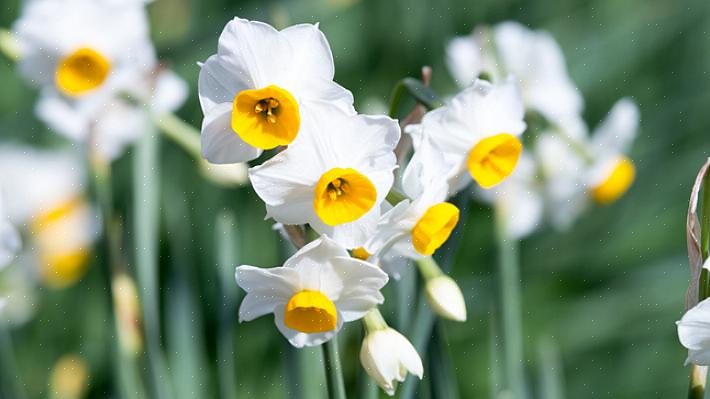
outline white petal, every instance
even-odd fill
[[[231,127],[231,121],[232,103],[223,103],[211,109],[206,115],[203,121],[201,136],[201,146],[202,156],[211,163],[218,164],[236,163],[248,161],[256,158],[261,155],[262,150],[251,146],[246,143],[235,133]]]
[[[630,146],[637,134],[638,127],[640,120],[640,112],[638,107],[630,98],[625,98],[620,100],[613,106],[605,120],[595,129],[592,138],[592,143],[594,151],[601,157],[623,153],[627,152]]]
[[[89,125],[91,121],[88,115],[84,114],[81,110],[74,107],[65,99],[52,90],[43,90],[39,98],[35,110],[38,118],[48,125],[52,130],[63,135],[72,140],[81,142],[85,140],[88,135],[89,129]]]
[[[248,293],[240,305],[239,315],[240,321],[249,321],[272,312],[277,305],[285,305],[288,301],[298,290],[298,273],[291,269],[284,267],[277,267],[267,269],[243,265],[236,269],[235,277],[238,285]]]
[[[13,225],[7,221],[0,221],[0,269],[1,269],[8,265],[15,257],[21,247],[21,242],[19,234]]]
[[[694,307],[687,311],[678,323],[678,334],[681,344],[689,350],[688,362],[700,365],[710,365],[710,299],[705,299]]]
[[[187,97],[189,90],[186,82],[171,70],[162,70],[159,74],[156,80],[150,104],[153,110],[161,112],[172,112],[178,109],[183,104]]]
[[[472,36],[456,37],[450,41],[446,48],[446,58],[447,66],[457,84],[461,87],[467,87],[476,79],[483,70],[480,46]]]
[[[339,297],[335,302],[337,309],[342,314],[344,321],[349,322],[362,318],[365,314],[375,306],[384,302],[384,298],[380,292],[380,289],[385,286],[388,280],[387,274],[376,266],[360,260],[348,257],[338,257],[331,261],[334,270],[337,276],[342,282],[343,288],[340,293]]]

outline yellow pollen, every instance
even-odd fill
[[[111,70],[111,64],[103,55],[92,49],[88,48],[80,48],[60,61],[55,73],[55,79],[58,89],[66,95],[74,97],[80,96],[101,86],[108,76]]]
[[[633,162],[627,157],[622,157],[617,162],[613,169],[606,179],[592,189],[590,193],[593,199],[598,203],[606,205],[618,200],[629,188],[635,179],[635,168]]]
[[[484,139],[478,142],[469,153],[467,160],[467,167],[470,174],[475,181],[483,188],[490,188],[500,183],[514,171],[522,151],[522,144],[519,139],[512,135],[506,133],[502,133]]]
[[[366,214],[373,206],[377,197],[377,193],[375,187],[369,179],[352,168],[334,168],[322,175],[315,187],[313,204],[314,210],[323,223],[333,226],[354,221]]]
[[[432,255],[449,237],[459,219],[459,209],[455,206],[447,202],[443,202],[429,207],[422,217],[418,220],[411,233],[413,246],[421,255]]]
[[[371,254],[363,247],[359,247],[354,249],[351,251],[351,256],[358,259],[367,261],[366,260],[370,258]]]
[[[335,305],[331,300],[320,291],[308,290],[303,290],[291,297],[285,308],[284,321],[285,325],[290,328],[305,333],[320,333],[334,330],[337,326],[337,313]]]
[[[271,149],[276,147],[290,144],[297,136],[300,126],[300,117],[298,104],[293,96],[287,91],[274,85],[259,89],[242,91],[236,95],[233,104],[232,118],[231,125],[235,133],[248,144],[261,149]]]

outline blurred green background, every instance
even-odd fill
[[[676,336],[675,322],[682,314],[688,273],[684,225],[691,182],[710,151],[710,4],[705,0],[672,1],[662,0],[549,0],[527,1],[487,0],[313,0],[295,1],[158,0],[149,6],[153,35],[160,57],[190,83],[190,98],[178,114],[195,127],[202,121],[196,90],[197,64],[215,51],[221,28],[234,16],[266,21],[280,27],[297,22],[319,22],[334,51],[337,81],[354,92],[358,110],[381,110],[396,80],[406,76],[418,77],[421,65],[433,66],[433,89],[445,96],[456,90],[442,60],[447,39],[470,32],[475,26],[512,19],[536,29],[548,29],[562,45],[571,75],[586,99],[585,119],[593,127],[619,97],[632,96],[641,106],[642,128],[631,155],[638,168],[637,182],[622,200],[608,207],[592,209],[567,232],[544,230],[525,240],[521,248],[526,377],[531,393],[542,398],[540,376],[549,365],[541,359],[560,356],[567,398],[664,398],[685,396],[689,369],[682,366],[686,355]],[[294,397],[302,391],[323,393],[323,370],[309,366],[319,357],[318,349],[292,350],[267,317],[233,327],[233,355],[218,348],[221,317],[235,322],[237,308],[223,301],[217,250],[216,219],[225,208],[236,213],[237,262],[268,267],[281,264],[290,249],[263,219],[264,207],[250,188],[224,189],[202,179],[194,161],[172,142],[161,141],[161,207],[160,276],[163,341],[176,399],[220,397],[218,385],[219,356],[234,359],[239,397]],[[47,397],[49,371],[58,357],[67,352],[79,352],[90,363],[90,398],[118,397],[113,362],[115,339],[102,252],[97,251],[90,271],[81,282],[65,290],[40,289],[35,319],[11,331],[20,378],[29,398]],[[491,324],[498,317],[496,252],[491,210],[475,203],[459,233],[462,244],[451,272],[464,291],[470,313],[466,324],[442,323],[437,327],[454,363],[457,393],[466,398],[491,398],[497,381],[490,376],[501,350],[490,343],[497,330]],[[36,90],[20,80],[9,60],[0,61],[0,138],[49,147],[63,142],[33,117]],[[126,222],[126,253],[131,265],[131,152],[116,163],[115,201]],[[341,340],[348,387],[353,393],[358,388],[360,324],[352,323]],[[0,26],[9,28],[20,10],[19,0],[2,0]],[[429,398],[431,369],[425,361],[425,381],[417,387],[420,396]],[[394,326],[410,315],[395,315],[390,305],[386,314]],[[305,385],[290,377],[289,368],[307,377]],[[397,295],[391,286],[386,294],[389,299]]]

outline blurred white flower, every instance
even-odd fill
[[[8,217],[16,226],[22,226],[30,238],[26,244],[26,250],[31,253],[36,262],[43,282],[51,287],[64,287],[73,283],[82,277],[88,265],[91,246],[98,235],[99,224],[96,212],[84,197],[84,172],[83,165],[75,154],[65,151],[43,151],[26,147],[5,145],[0,148],[0,185],[9,195],[5,195],[5,204]]]
[[[12,262],[21,247],[21,239],[15,227],[9,220],[4,209],[3,194],[0,189],[0,270]]]
[[[233,163],[246,161],[257,158],[263,150],[291,144],[299,134],[304,113],[309,111],[314,101],[325,101],[347,113],[354,113],[352,94],[333,81],[334,73],[333,57],[327,40],[317,25],[303,24],[292,26],[280,31],[265,23],[236,18],[226,25],[219,39],[218,52],[210,57],[202,66],[199,78],[199,96],[204,115],[202,127],[202,154],[211,163]]]
[[[396,384],[405,380],[408,372],[422,379],[423,375],[423,366],[421,358],[409,340],[399,332],[387,326],[378,311],[374,309],[365,318],[365,324],[367,333],[361,347],[360,358],[363,368],[389,396],[394,396],[396,389]],[[367,320],[374,317],[374,321]],[[374,311],[375,315],[371,316]]]
[[[84,99],[88,97],[109,97],[115,92],[136,84],[135,75],[142,75],[143,71],[153,69],[156,64],[154,50],[149,40],[148,23],[143,2],[106,0],[35,0],[27,3],[13,29],[18,39],[20,50],[19,69],[25,78],[38,86],[54,90],[71,99]]]
[[[688,310],[677,323],[677,330],[679,339],[681,344],[688,349],[688,356],[685,364],[691,363],[698,365],[710,365],[710,298],[702,301],[692,308]]]
[[[250,169],[249,173],[252,184],[259,197],[266,203],[267,216],[285,224],[310,224],[317,233],[326,234],[341,245],[349,249],[362,246],[373,233],[380,214],[380,208],[393,183],[393,171],[396,167],[394,149],[399,139],[400,131],[397,122],[385,116],[350,115],[329,104],[321,104],[316,112],[303,114],[302,135],[294,144],[261,165]]]
[[[236,281],[247,293],[240,307],[239,314],[240,321],[248,321],[273,312],[277,329],[296,347],[318,345],[331,339],[340,329],[344,323],[362,318],[371,309],[385,300],[379,290],[387,283],[387,275],[374,265],[350,257],[345,249],[326,236],[320,238],[308,244],[287,260],[284,266],[267,269],[250,266],[239,266],[236,271]]]
[[[536,164],[531,156],[527,151],[523,151],[515,171],[500,185],[490,190],[476,189],[477,196],[485,201],[495,205],[502,218],[503,226],[507,237],[518,239],[524,238],[540,227],[544,214],[544,205],[545,201],[542,181],[536,170]]]
[[[479,80],[453,97],[447,105],[429,112],[423,118],[421,124],[407,126],[406,132],[412,135],[415,148],[418,152],[421,146],[430,145],[443,154],[443,161],[450,166],[450,172],[444,176],[448,179],[450,194],[457,192],[468,184],[472,177],[482,188],[490,188],[500,183],[513,172],[522,151],[522,144],[519,137],[526,128],[523,106],[519,91],[514,81],[510,79],[495,85]]]
[[[147,74],[136,77],[136,90],[121,92],[130,96],[130,99],[122,97],[121,93],[105,98],[82,101],[68,101],[56,92],[46,90],[41,93],[36,109],[39,118],[55,131],[74,141],[87,144],[92,153],[105,159],[112,160],[123,154],[125,147],[139,138],[151,128],[150,112],[173,112],[187,99],[188,88],[185,82],[170,70],[161,70],[154,76]]]
[[[456,82],[462,87],[467,87],[482,73],[486,73],[496,81],[504,79],[509,75],[514,75],[520,86],[526,108],[536,110],[554,123],[562,119],[580,114],[584,105],[582,96],[568,75],[563,53],[552,36],[544,31],[533,31],[518,23],[508,21],[496,25],[491,31],[481,30],[468,36],[455,38],[447,45],[447,64]]]

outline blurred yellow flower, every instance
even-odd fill
[[[84,397],[88,388],[89,380],[89,372],[85,361],[77,355],[71,354],[63,356],[57,361],[52,369],[50,377],[50,397],[53,399],[79,399]]]

